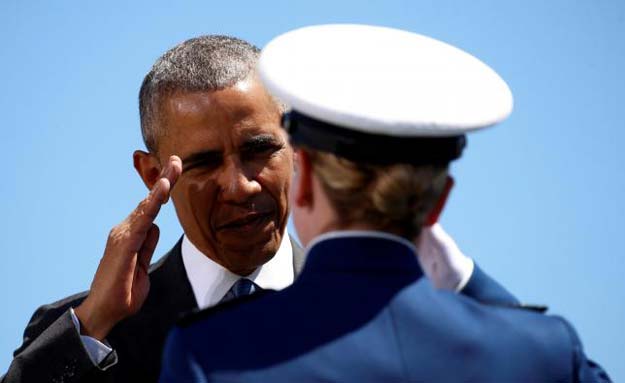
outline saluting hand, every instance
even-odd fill
[[[176,156],[172,156],[162,171],[161,176],[148,195],[126,219],[112,229],[109,235],[103,257],[100,262],[87,297],[80,306],[75,309],[75,313],[81,323],[81,332],[100,340],[104,339],[113,327],[121,320],[138,312],[147,297],[150,286],[148,271],[150,262],[159,238],[159,230],[154,221],[160,210],[161,205],[167,202],[171,190],[182,170],[182,161]]]

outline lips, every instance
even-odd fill
[[[263,223],[269,220],[273,216],[272,212],[252,212],[241,216],[231,219],[224,223],[217,226],[216,229],[219,230],[233,230],[242,229],[258,225]]]

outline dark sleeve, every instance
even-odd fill
[[[99,381],[98,375],[105,375],[98,366],[94,365],[82,343],[81,339],[72,320],[69,309],[78,301],[68,299],[51,305],[42,306],[34,313],[24,332],[23,344],[14,353],[14,358],[6,374],[2,379],[2,383],[33,382],[95,382]]]
[[[159,383],[165,383],[186,382],[193,383],[208,382],[199,364],[196,362],[190,349],[186,347],[182,332],[179,328],[175,327],[170,333],[165,345]]]
[[[584,352],[581,341],[576,331],[570,323],[564,319],[556,316],[555,318],[559,319],[567,330],[571,340],[573,350],[572,373],[575,383],[581,383],[590,382],[597,383],[612,382],[606,371],[597,363],[587,358]]]
[[[474,270],[468,282],[460,292],[462,294],[478,301],[491,304],[515,305],[519,305],[520,303],[516,298],[501,285],[489,276],[474,262]]]

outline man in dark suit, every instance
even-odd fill
[[[335,24],[302,28],[277,37],[265,47],[259,62],[259,75],[271,92],[290,104],[293,109],[283,117],[283,125],[297,151],[298,167],[291,190],[293,219],[307,252],[304,269],[293,285],[280,291],[268,291],[191,315],[172,330],[165,349],[161,382],[601,382],[610,380],[601,367],[587,359],[574,329],[566,320],[503,302],[486,301],[435,289],[418,261],[414,238],[437,220],[452,182],[448,174],[450,162],[460,157],[466,142],[465,133],[496,124],[510,115],[513,100],[507,84],[490,68],[466,52],[425,36],[383,27]]]
[[[15,353],[15,358],[2,382],[100,382],[149,382],[157,380],[164,340],[167,332],[181,313],[210,306],[237,296],[247,283],[253,289],[281,289],[291,284],[303,265],[303,254],[299,246],[290,240],[285,230],[288,212],[287,193],[292,175],[292,151],[279,124],[281,107],[262,87],[254,71],[259,50],[244,41],[223,36],[206,36],[187,41],[165,53],[146,76],[140,91],[140,108],[142,132],[148,151],[134,152],[134,165],[151,193],[126,220],[112,230],[90,290],[38,308],[24,332],[24,343]],[[160,206],[171,196],[184,232],[183,238],[156,265],[148,266],[158,238],[158,229],[153,223]],[[448,288],[459,288],[477,298],[516,302],[506,291],[476,268],[457,280],[452,277]]]
[[[263,88],[253,74],[259,50],[243,40],[222,36],[209,36],[189,40],[165,53],[154,65],[143,81],[139,96],[142,133],[148,151],[134,152],[134,166],[151,193],[127,219],[111,231],[104,254],[89,291],[39,308],[25,330],[24,340],[3,380],[7,382],[78,381],[157,381],[162,345],[167,330],[182,312],[213,305],[234,295],[233,288],[243,276],[260,288],[282,288],[291,284],[303,261],[301,249],[287,237],[286,229],[288,213],[287,193],[292,173],[292,151],[279,126],[280,106]],[[184,235],[172,250],[148,271],[151,257],[158,238],[158,228],[152,223],[158,210],[147,211],[146,206],[159,206],[171,195]],[[136,231],[137,223],[148,225]]]

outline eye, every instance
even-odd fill
[[[194,170],[199,171],[204,170],[209,171],[213,170],[217,168],[221,165],[222,161],[221,156],[206,156],[190,160],[189,160],[184,163],[184,167],[183,172]]]
[[[256,153],[261,154],[263,153],[274,152],[280,149],[282,147],[281,146],[274,143],[264,143],[259,145],[255,149],[254,147],[253,152]]]

